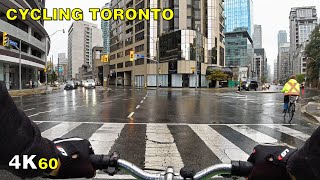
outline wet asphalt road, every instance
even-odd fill
[[[218,92],[206,89],[161,89],[157,91],[153,89],[110,88],[112,90],[78,88],[80,89],[69,91],[59,91],[51,94],[20,97],[14,97],[15,103],[24,110],[27,116],[37,123],[44,136],[50,139],[61,137],[69,137],[76,136],[89,139],[97,150],[96,152],[106,154],[113,151],[119,151],[122,158],[134,163],[140,167],[163,169],[164,166],[172,165],[179,167],[185,165],[198,171],[208,166],[218,163],[241,159],[245,160],[251,152],[254,146],[261,143],[282,143],[299,148],[318,126],[318,124],[308,121],[300,112],[301,105],[312,96],[319,95],[317,91],[306,90],[297,106],[297,110],[291,125],[282,115],[283,97],[282,93],[231,92]],[[162,149],[171,151],[166,153],[156,152]],[[0,171],[0,177],[5,177],[6,173]],[[95,137],[100,137],[97,144]],[[101,175],[102,179],[107,178]],[[278,87],[273,87],[274,91]]]

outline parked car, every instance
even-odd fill
[[[242,84],[240,88],[240,84],[238,85],[238,90],[240,91],[240,90],[245,90],[246,89],[246,84],[248,83],[246,81],[242,81]],[[241,88],[241,89],[240,89]]]
[[[80,83],[80,87],[84,87],[84,85],[86,81],[87,80],[81,80]]]
[[[253,90],[257,91],[258,87],[258,82],[256,81],[251,81],[248,83],[246,83],[246,90],[248,91]]]
[[[64,89],[66,90],[70,90],[77,89],[77,87],[75,83],[76,82],[69,80],[71,81],[67,81]]]
[[[90,79],[86,80],[86,82],[84,83],[84,87],[87,88],[95,88],[96,84],[94,80],[95,79]]]

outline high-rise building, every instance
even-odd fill
[[[253,47],[256,49],[261,49],[262,47],[262,29],[261,25],[254,25],[253,40]]]
[[[290,52],[290,43],[284,43],[280,45],[279,52],[279,61],[278,80],[283,83],[289,78],[291,74],[290,69],[291,65],[290,58],[289,50]]]
[[[253,46],[253,42],[248,32],[244,29],[244,31],[241,31],[241,29],[238,31],[231,32],[229,33],[225,33],[226,39],[226,66],[228,67],[232,66],[237,67],[242,67],[247,66],[252,63],[254,52]]]
[[[290,18],[290,44],[291,52],[295,51],[299,45],[303,44],[303,43],[309,39],[309,35],[310,35],[317,24],[317,14],[316,7],[314,6],[309,6],[307,7],[299,7],[291,8],[290,15],[289,20]]]
[[[5,14],[8,8],[19,9],[17,8],[40,9],[45,8],[45,0],[40,1],[36,0],[21,1],[7,0],[4,1],[0,1],[0,40],[1,44],[0,49],[0,81],[6,84],[7,89],[19,89],[20,84],[19,81],[19,52],[15,47],[7,48],[2,46],[2,41],[3,33],[6,32],[10,40],[16,42],[18,47],[19,47],[21,41],[21,84],[22,88],[27,88],[26,84],[28,84],[31,79],[36,82],[39,80],[43,83],[45,80],[44,70],[45,64],[45,48],[46,50],[45,40],[48,34],[44,27],[44,20],[35,21],[31,19],[29,13],[24,21],[20,18],[22,17],[18,15],[16,20],[8,20]],[[50,42],[48,39],[47,44],[47,49],[50,50]]]
[[[158,8],[171,8],[174,12],[174,18],[169,21],[164,20],[161,18],[157,21],[153,20],[154,15],[151,12],[149,21],[137,19],[133,21],[111,21],[110,46],[110,58],[111,84],[128,85],[139,87],[148,86],[157,86],[157,70],[159,74],[158,85],[173,87],[194,87],[196,84],[196,78],[195,69],[197,65],[199,70],[198,74],[199,86],[207,86],[206,77],[205,79],[207,66],[224,66],[224,25],[223,0],[218,0],[214,1],[208,0],[195,0],[191,1],[179,0],[167,0],[159,1],[155,0],[145,1],[137,1],[129,0],[124,3],[125,1],[111,0],[111,8],[133,8],[137,9]],[[132,62],[129,57],[130,51],[134,51],[135,54],[142,55],[147,58],[138,58]],[[158,70],[156,64],[153,60],[159,60],[159,65]],[[198,59],[198,65],[195,64]]]
[[[278,32],[278,50],[280,46],[282,43],[287,43],[288,42],[287,37],[287,32],[285,30],[281,30],[279,31]]]
[[[276,81],[280,80],[280,58],[279,60],[280,54],[280,47],[284,45],[284,44],[288,42],[287,37],[287,32],[284,30],[279,30],[278,33],[277,37],[278,41],[278,54],[276,62],[276,65],[274,66],[275,74],[274,78]]]
[[[304,56],[304,51],[305,47],[308,42],[309,38],[309,36],[317,25],[317,16],[316,7],[314,6],[310,6],[306,7],[299,7],[291,8],[290,15],[289,20],[290,18],[290,52],[291,70],[291,74],[305,74],[306,72],[306,59]]]
[[[98,29],[98,25],[83,21],[74,21],[68,31],[68,79],[75,78],[80,78],[75,75],[80,73],[79,70],[83,65],[89,68],[92,67],[92,48],[96,46],[103,46],[102,37],[102,33],[101,29]]]
[[[59,69],[59,74],[60,80],[66,81],[67,80],[68,60],[66,56],[66,53],[58,53]]]
[[[267,69],[267,60],[266,53],[264,48],[260,48],[258,49],[254,49],[254,54],[257,56],[261,56],[260,69],[261,73],[259,74],[258,79],[260,79],[260,81],[262,77],[266,78],[268,76]]]
[[[274,70],[273,81],[278,81],[278,60],[276,60],[278,59],[274,60]]]
[[[225,7],[226,25],[226,32],[231,32],[235,30],[237,28],[246,28],[250,36],[252,37],[253,23],[253,4],[252,0],[225,0],[224,3]]]
[[[101,21],[101,25],[103,36],[103,45],[104,51],[103,49],[103,54],[109,54],[110,52],[110,31],[111,27],[110,25],[110,21],[102,20]],[[111,6],[111,4],[110,3],[106,3],[102,8],[110,8]]]

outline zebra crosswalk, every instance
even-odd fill
[[[254,146],[258,144],[265,143],[282,144],[294,147],[301,147],[305,141],[309,138],[312,132],[312,128],[308,131],[302,131],[296,130],[298,125],[272,124],[199,124],[159,123],[155,124],[151,123],[118,123],[74,122],[58,122],[36,121],[44,137],[51,139],[62,137],[72,137],[77,136],[83,138],[89,139],[96,154],[108,154],[114,151],[118,151],[123,159],[125,159],[137,165],[141,168],[156,169],[163,169],[168,166],[173,166],[177,172],[184,166],[191,167],[197,171],[217,163],[228,163],[232,160],[247,160]],[[131,176],[125,175],[120,175],[111,178],[114,179],[130,179]],[[98,173],[97,179],[108,179],[108,176]]]

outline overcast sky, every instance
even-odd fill
[[[258,24],[262,25],[262,32],[263,40],[262,45],[266,50],[268,61],[273,68],[273,63],[277,56],[277,34],[279,30],[286,30],[289,36],[289,31],[288,33],[289,25],[289,14],[291,7],[310,6],[316,6],[317,10],[318,18],[320,15],[320,0],[253,0],[253,14],[254,24]],[[68,39],[67,32],[69,28],[73,21],[49,21],[45,23],[45,27],[49,34],[51,34],[60,29],[66,29],[66,34],[59,33],[55,34],[51,39],[51,48],[49,56],[50,57],[54,55],[55,62],[57,62],[57,54],[61,52],[67,53],[67,45]],[[81,8],[84,12],[84,20],[98,24],[101,28],[100,20],[96,21],[92,21],[91,16],[88,9],[93,7],[100,8],[109,0],[76,0],[78,1],[70,0],[46,0],[46,6],[49,10],[53,8]]]

